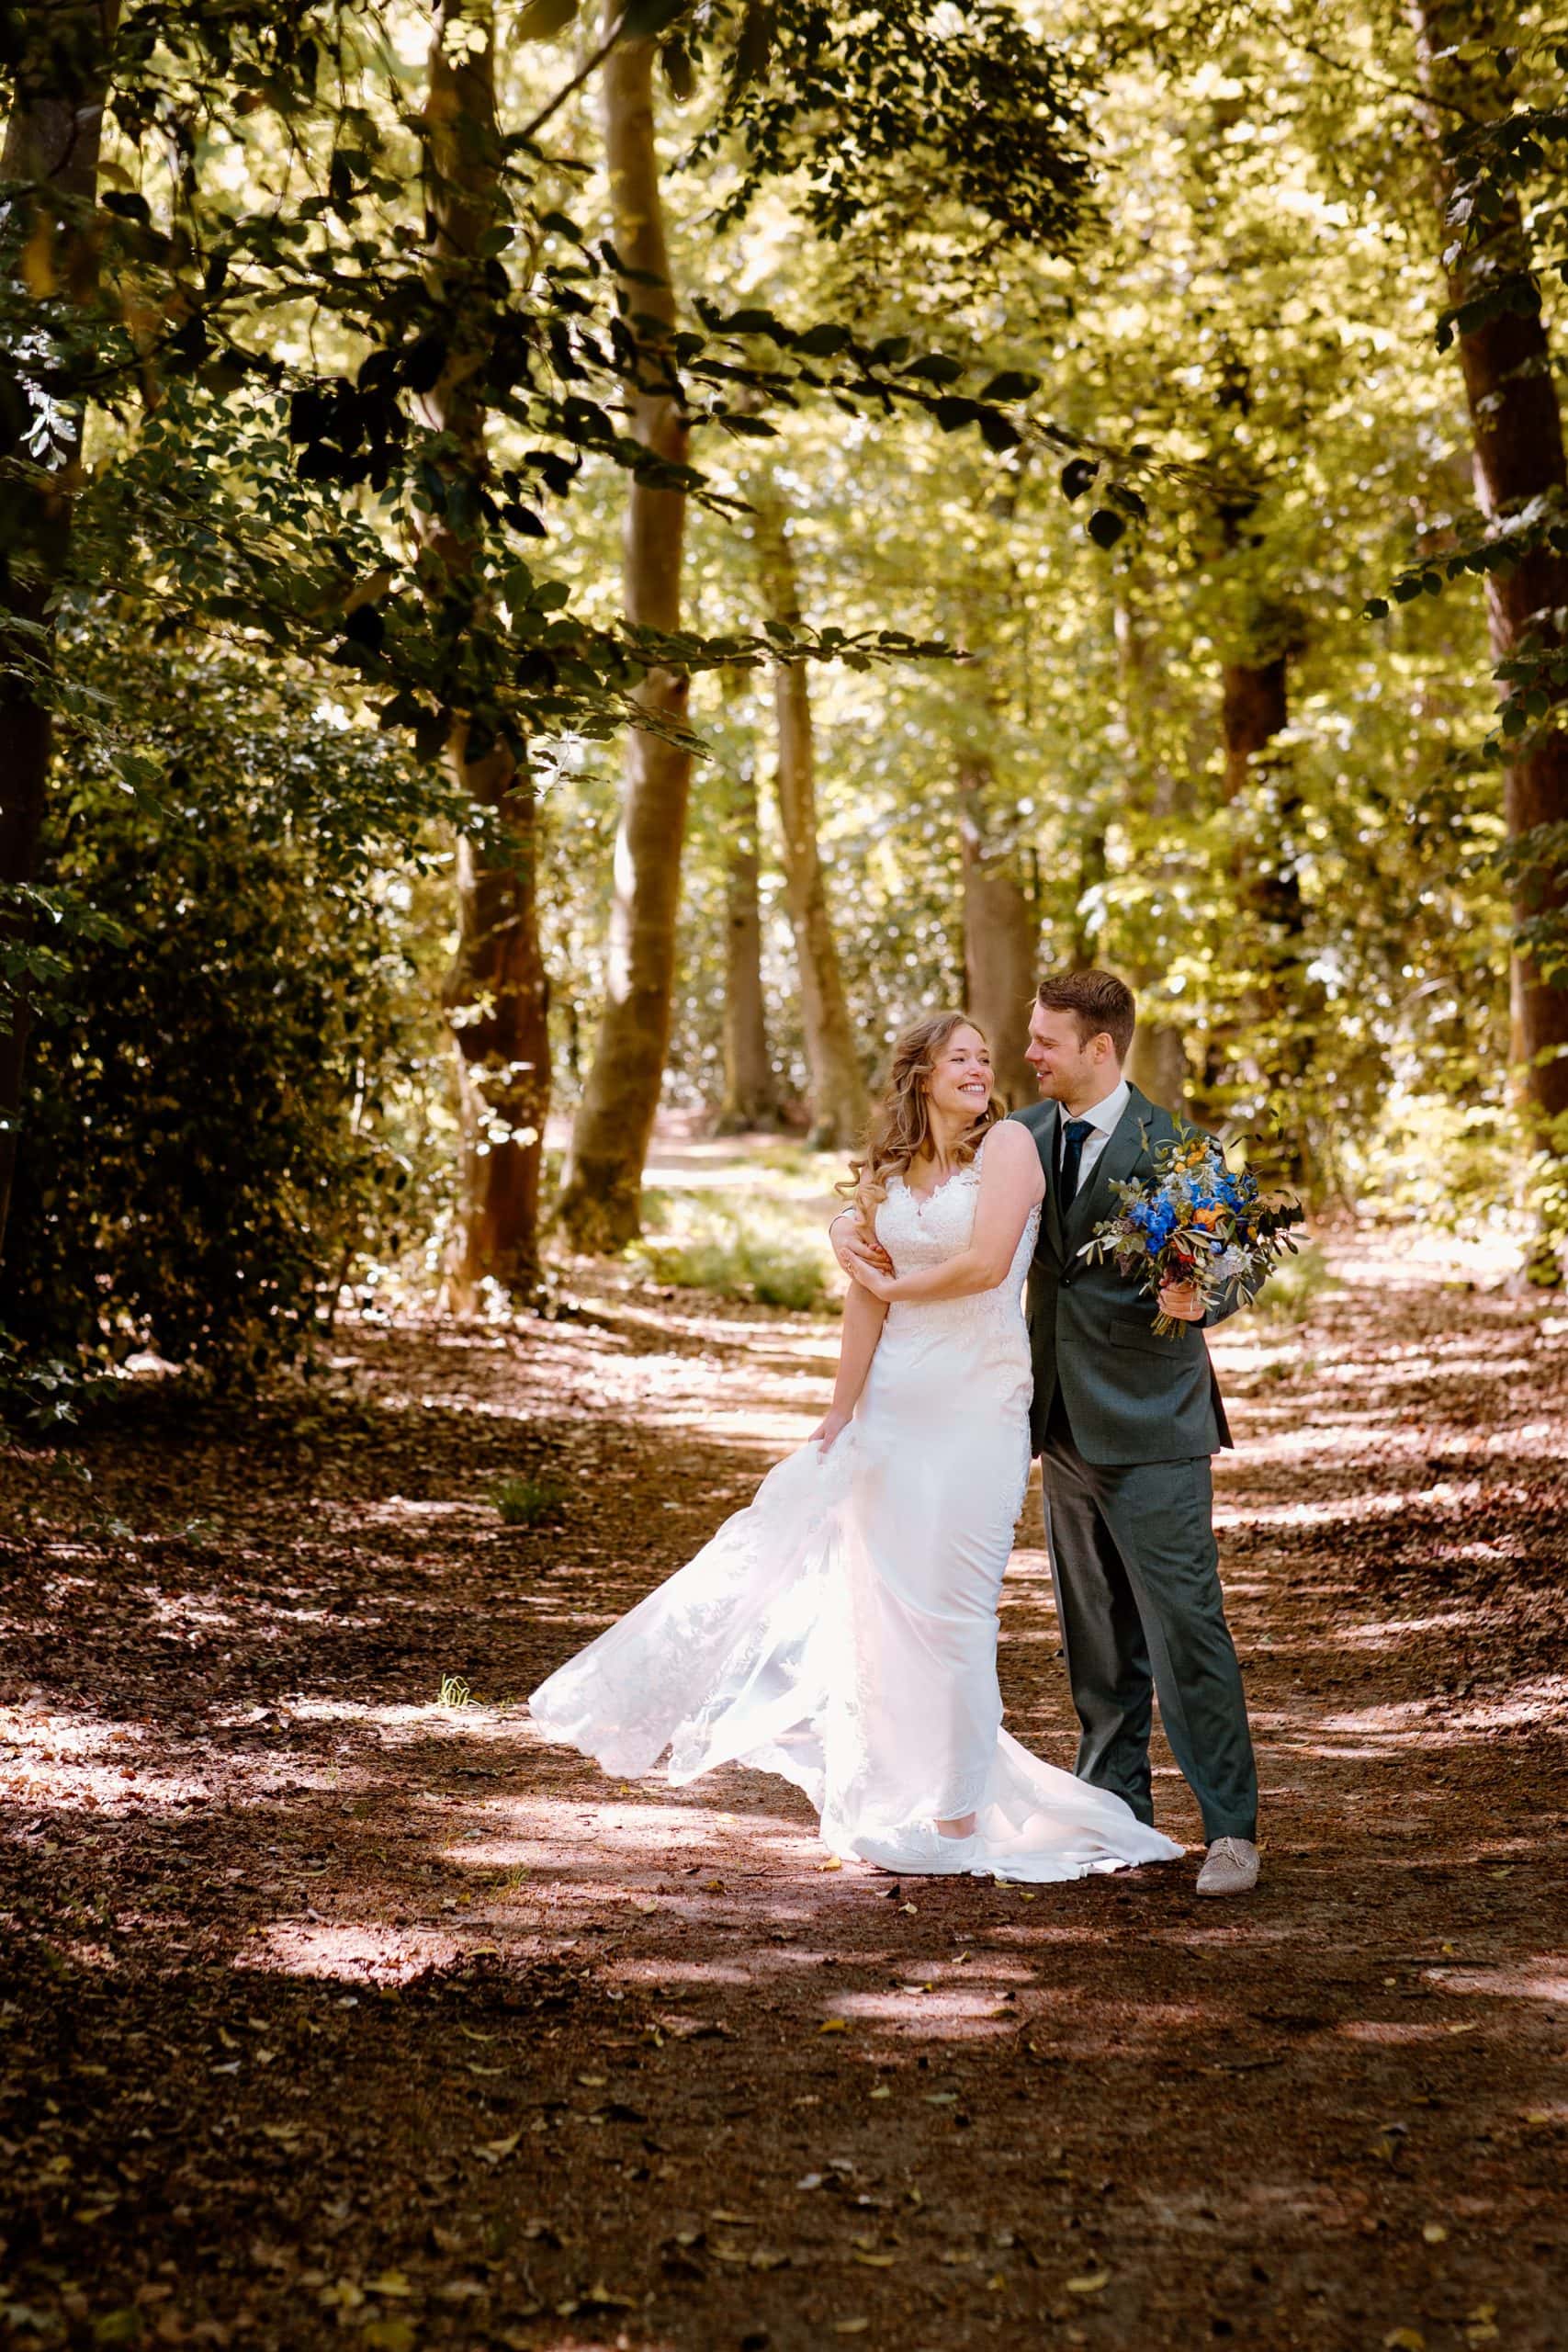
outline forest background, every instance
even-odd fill
[[[894,1029],[922,1008],[965,1000],[993,1035],[1002,1091],[1028,1100],[1021,1030],[1038,968],[1095,962],[1126,973],[1145,1009],[1133,1073],[1325,1205],[1511,1226],[1528,1280],[1562,1280],[1568,1149],[1568,503],[1559,399],[1568,282],[1564,70],[1542,9],[1353,0],[1242,6],[700,5],[175,6],[58,1],[5,11],[0,505],[5,606],[0,721],[0,1307],[10,1388],[42,1416],[71,1413],[80,1381],[141,1349],[232,1377],[302,1353],[336,1311],[427,1290],[465,1309],[549,1302],[563,1253],[641,1247],[649,1262],[804,1305],[795,1272],[737,1243],[660,1254],[640,1186],[659,1103],[842,1156]]]

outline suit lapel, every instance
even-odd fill
[[[1110,1188],[1113,1182],[1128,1181],[1145,1149],[1146,1126],[1154,1106],[1134,1088],[1130,1088],[1127,1104],[1091,1172],[1089,1179],[1076,1196],[1066,1216],[1063,1256],[1074,1253],[1089,1238],[1095,1224],[1111,1213],[1113,1203]]]

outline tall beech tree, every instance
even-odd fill
[[[776,744],[776,777],[785,891],[795,941],[808,1074],[812,1142],[819,1148],[846,1148],[857,1140],[867,1113],[868,1098],[835,938],[818,835],[816,748],[809,675],[800,661],[778,660],[773,664]],[[753,487],[753,533],[765,620],[793,634],[802,620],[800,592],[785,502],[772,482],[760,481]]]
[[[693,757],[686,729],[688,676],[655,663],[636,688],[626,745],[622,812],[615,847],[605,1000],[591,1069],[576,1117],[559,1206],[562,1226],[577,1247],[616,1250],[637,1236],[642,1171],[662,1085],[677,956],[676,922]],[[653,101],[654,41],[624,37],[615,41],[602,68],[602,109],[615,243],[637,373],[628,416],[634,437],[670,470],[662,480],[640,472],[629,478],[623,544],[623,605],[630,623],[671,635],[680,628],[686,495],[681,478],[689,451],[690,420],[671,364],[676,313],[662,205]],[[612,32],[625,14],[621,0],[606,0],[605,24]]]
[[[1024,1057],[1033,992],[1039,982],[1040,917],[1021,875],[1016,829],[997,820],[994,763],[978,751],[961,760],[956,782],[963,899],[962,910],[966,1004],[990,1044],[997,1094],[1012,1109],[1038,1099],[1038,1084]]]
[[[1562,930],[1568,910],[1568,665],[1551,659],[1568,646],[1568,470],[1551,345],[1517,186],[1491,182],[1455,213],[1466,140],[1506,121],[1517,109],[1508,12],[1476,0],[1409,0],[1421,74],[1433,104],[1428,124],[1438,148],[1436,187],[1453,330],[1472,425],[1475,492],[1482,517],[1495,536],[1536,525],[1502,542],[1483,569],[1489,632],[1504,696],[1505,806],[1518,935],[1511,967],[1512,1053],[1531,1142],[1555,1158],[1568,1158],[1568,980]],[[1560,1278],[1555,1255],[1549,1248],[1538,1255],[1532,1271],[1541,1281]]]
[[[18,380],[23,368],[40,368],[37,337],[31,349],[0,354],[0,1253],[4,1243],[16,1163],[27,1047],[35,1008],[31,972],[39,875],[53,741],[55,597],[68,566],[85,416],[81,401],[55,399],[47,431],[38,436],[36,406]],[[0,159],[0,176],[11,197],[0,247],[0,267],[17,273],[51,324],[45,333],[69,342],[73,333],[73,310],[93,304],[97,282],[96,187],[118,0],[40,0],[14,19],[17,43],[15,94]]]
[[[762,937],[761,811],[754,742],[749,742],[737,760],[724,770],[720,786],[723,801],[725,966],[723,1046],[724,1093],[716,1123],[720,1133],[739,1133],[774,1125],[779,1113],[779,1089],[770,1049],[761,958]],[[727,702],[736,700],[739,673],[724,673]]]
[[[446,755],[463,801],[483,814],[459,834],[457,849],[457,945],[443,995],[457,1052],[463,1123],[459,1239],[450,1278],[458,1301],[468,1305],[486,1279],[523,1294],[537,1280],[540,1182],[551,1079],[547,990],[537,918],[537,806],[525,752],[491,713],[453,710]],[[495,18],[490,0],[442,0],[429,51],[427,104],[428,210],[434,232],[430,275],[445,364],[421,404],[440,437],[434,447],[444,495],[427,513],[428,588],[434,598],[468,608],[491,593],[477,562],[484,533],[479,503],[493,480],[487,445],[487,364],[492,359],[503,277],[498,282],[492,251],[511,215],[502,198],[502,153],[496,98]]]

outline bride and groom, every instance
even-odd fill
[[[1079,1254],[1122,1181],[1152,1174],[1151,1153],[1175,1125],[1122,1076],[1136,1011],[1131,991],[1111,974],[1078,971],[1041,984],[1027,1046],[1043,1101],[1007,1118],[994,1101],[987,1041],[963,1013],[931,1015],[904,1033],[831,1238],[850,1283],[833,1401],[822,1424],[697,1555],[543,1684],[529,1704],[545,1736],[575,1746],[622,1779],[663,1768],[679,1783],[728,1761],[779,1772],[807,1793],[830,1851],[905,1874],[977,1874],[1041,1883],[1179,1857],[1182,1849],[1154,1828],[1148,1747],[1155,1693],[1171,1749],[1200,1805],[1208,1849],[1197,1891],[1227,1896],[1257,1883],[1256,1779],[1242,1681],[1219,1587],[1208,1458],[1230,1438],[1200,1326],[1220,1319],[1189,1285],[1168,1285],[1157,1303],[1181,1328],[1162,1339],[1134,1279]],[[1073,1773],[1038,1758],[1003,1730],[996,1663],[998,1597],[1033,1452],[1042,1457],[1048,1542],[1065,1661],[1082,1734]]]

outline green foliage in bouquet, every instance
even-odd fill
[[[1079,1254],[1093,1262],[1111,1255],[1122,1273],[1140,1272],[1144,1290],[1156,1298],[1167,1284],[1194,1283],[1209,1314],[1228,1304],[1249,1304],[1284,1254],[1297,1251],[1291,1229],[1303,1220],[1303,1204],[1290,1196],[1266,1199],[1249,1170],[1231,1170],[1220,1144],[1199,1129],[1187,1127],[1152,1150],[1156,1172],[1152,1180],[1111,1185],[1122,1204],[1116,1216],[1101,1221]],[[1153,1327],[1161,1336],[1174,1336],[1181,1323],[1160,1311]]]

